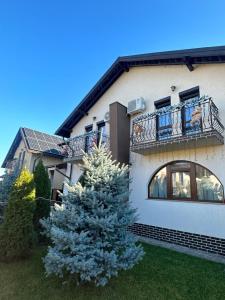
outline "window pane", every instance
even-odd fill
[[[191,197],[190,182],[190,173],[188,172],[173,172],[172,175],[172,184],[173,196],[177,198],[179,197],[182,198],[189,198]]]
[[[150,197],[155,198],[167,198],[167,180],[166,167],[165,167],[159,171],[154,177],[151,182],[150,187]]]
[[[98,137],[97,144],[99,145],[100,139],[101,137],[101,142],[103,145],[106,144],[107,140],[106,133],[106,127],[105,122],[98,125]]]
[[[202,201],[206,200],[222,201],[223,199],[223,187],[219,181],[211,172],[204,168],[198,165],[196,165],[196,172],[197,192],[198,200],[202,200]]]
[[[190,105],[186,105],[185,109],[184,107],[184,112],[185,130],[186,134],[192,134],[193,132],[200,131],[201,129],[201,108],[197,105],[196,107],[196,104],[192,104]],[[199,114],[200,112],[200,118],[197,122],[197,119],[196,122],[192,123],[193,118],[193,114],[195,114],[199,111],[197,110],[200,109]]]
[[[171,136],[172,132],[172,128],[171,113],[169,112],[165,113],[164,113],[158,116],[158,135],[160,140],[165,139],[166,139]]]

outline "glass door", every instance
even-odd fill
[[[98,146],[101,140],[101,144],[105,145],[104,144],[106,143],[106,126],[104,121],[101,122],[100,121],[97,125],[98,129],[97,138],[97,144]]]
[[[154,102],[155,107],[156,111],[156,126],[157,136],[158,140],[162,140],[170,138],[172,134],[172,123],[170,107],[171,107],[171,101],[170,97],[166,97],[168,98],[161,99]]]
[[[90,153],[92,146],[92,141],[93,135],[92,131],[93,127],[94,126],[90,125],[85,128],[86,133],[85,138],[85,151],[86,153]]]
[[[189,90],[182,92],[179,94],[180,98],[180,101],[184,103],[184,105],[182,108],[182,116],[183,134],[186,135],[192,134],[201,131],[202,124],[201,119],[201,107],[200,107],[198,102],[200,97],[199,91],[199,87],[196,87]]]

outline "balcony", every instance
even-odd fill
[[[168,151],[178,149],[184,149],[194,147],[202,147],[210,145],[219,145],[224,144],[224,127],[220,120],[218,109],[211,98],[204,96],[202,97],[189,100],[174,106],[169,106],[158,110],[153,113],[145,114],[138,117],[133,121],[132,125],[131,144],[130,149],[134,152],[145,155],[145,154],[154,153],[158,151]]]
[[[92,132],[84,134],[84,135],[77,136],[73,138],[68,139],[64,145],[60,145],[63,147],[63,151],[62,151],[65,156],[64,161],[67,162],[78,162],[82,160],[84,153],[89,153],[90,155],[92,151],[95,144],[99,145],[99,143],[109,149],[109,137],[106,135],[104,135],[97,131],[92,131]]]

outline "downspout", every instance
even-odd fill
[[[70,167],[70,176],[69,177],[71,178],[69,178],[71,182],[72,175],[73,165],[71,162]]]
[[[36,162],[36,161],[42,157],[41,153],[40,156],[39,156],[35,159],[33,165],[33,169],[32,167],[33,171],[32,172],[34,173]]]
[[[70,172],[69,176],[64,176],[67,178],[71,181],[72,175],[72,163],[70,163]],[[71,149],[71,150],[73,154],[74,149],[73,151],[73,148],[71,148],[68,142],[69,141],[64,139],[66,138],[63,136],[63,140],[66,145]]]

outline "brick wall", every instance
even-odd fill
[[[171,243],[183,246],[208,252],[225,256],[225,239],[218,238],[209,236],[191,233],[170,229],[159,227],[153,226],[137,223],[135,223],[131,228],[130,226],[131,231],[135,234],[141,236],[146,237]]]

